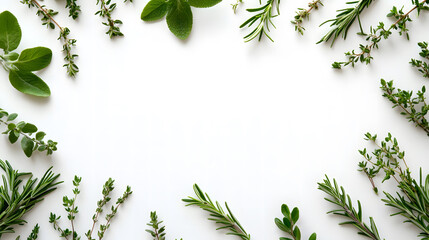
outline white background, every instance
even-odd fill
[[[281,2],[281,16],[274,19],[277,28],[270,33],[276,42],[267,41],[244,43],[242,38],[249,30],[239,30],[239,25],[250,16],[244,8],[259,6],[257,1],[246,1],[234,16],[228,0],[210,9],[193,9],[194,27],[188,40],[180,41],[170,33],[165,22],[145,23],[140,20],[140,14],[147,1],[137,0],[132,5],[119,2],[113,17],[123,20],[122,31],[126,37],[109,40],[100,18],[94,14],[98,9],[94,1],[79,1],[83,10],[78,22],[69,19],[64,8],[65,1],[46,0],[44,4],[61,12],[56,19],[71,30],[71,36],[77,39],[79,73],[76,79],[66,77],[60,42],[56,40],[59,31],[45,30],[35,12],[15,0],[1,0],[0,11],[8,10],[15,14],[21,25],[23,37],[18,50],[45,45],[54,51],[53,61],[47,69],[38,73],[51,87],[52,95],[48,100],[25,96],[11,87],[6,71],[0,71],[0,107],[20,114],[19,119],[33,123],[59,143],[59,150],[50,158],[38,153],[28,160],[17,145],[9,145],[6,136],[0,138],[1,159],[7,159],[17,168],[41,176],[51,164],[65,183],[26,216],[29,224],[16,229],[26,237],[35,223],[41,224],[40,239],[57,239],[57,234],[48,223],[49,212],[65,215],[61,203],[63,195],[71,195],[71,181],[75,174],[83,177],[77,222],[81,235],[88,230],[104,182],[109,177],[116,179],[115,199],[122,193],[128,183],[135,192],[122,208],[108,231],[105,239],[151,239],[144,231],[151,210],[156,210],[167,227],[168,239],[235,239],[215,230],[215,225],[206,220],[207,214],[196,208],[186,208],[180,199],[193,194],[192,185],[197,183],[216,200],[227,201],[247,231],[256,239],[278,239],[282,234],[274,224],[273,219],[280,216],[280,207],[283,202],[301,209],[300,227],[306,240],[312,232],[317,232],[319,239],[361,239],[353,228],[337,226],[340,218],[324,214],[333,207],[323,200],[324,194],[317,189],[317,184],[326,174],[337,179],[354,199],[363,201],[365,220],[371,215],[375,218],[381,235],[387,239],[417,239],[418,229],[401,223],[402,217],[388,217],[393,212],[380,201],[381,197],[374,194],[366,177],[356,170],[358,161],[362,160],[357,150],[371,145],[362,139],[367,131],[384,136],[390,131],[397,137],[406,155],[410,167],[416,177],[421,166],[427,174],[428,139],[424,132],[410,124],[381,95],[380,78],[394,79],[397,86],[404,89],[418,89],[426,81],[407,62],[418,55],[417,41],[429,41],[429,17],[423,13],[420,18],[409,25],[411,40],[407,41],[395,34],[374,53],[375,61],[369,66],[360,65],[354,69],[334,70],[329,65],[336,60],[343,60],[343,52],[356,48],[363,39],[353,33],[358,31],[356,24],[351,28],[346,42],[339,38],[332,49],[326,44],[315,44],[327,30],[328,26],[317,27],[320,23],[334,16],[336,10],[344,7],[344,1],[333,0],[311,15],[311,22],[303,23],[307,30],[304,36],[297,35],[290,23],[296,8],[306,6],[307,0]],[[365,28],[380,21],[390,22],[385,16],[392,6],[392,1],[376,1],[362,17]],[[381,190],[394,190],[394,182],[382,185]],[[409,0],[398,3],[410,9]],[[12,235],[5,235],[4,239],[14,239]]]

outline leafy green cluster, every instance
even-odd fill
[[[31,173],[15,171],[7,160],[6,162],[0,160],[0,168],[6,173],[2,175],[3,184],[0,188],[0,239],[4,233],[5,234],[14,232],[14,226],[26,224],[26,222],[23,218],[26,213],[32,209],[35,205],[43,200],[45,196],[55,190],[57,185],[61,183],[57,181],[60,175],[56,175],[50,170],[53,168],[49,168],[39,181],[36,177],[35,179]],[[38,227],[34,234],[37,235]],[[25,178],[27,179],[24,185],[23,183]]]
[[[273,42],[273,39],[269,36],[268,32],[270,31],[270,26],[275,27],[274,22],[273,24],[272,19],[280,14],[279,8],[280,4],[280,0],[268,0],[266,4],[260,7],[256,8],[247,9],[248,12],[254,13],[255,14],[251,17],[240,26],[240,28],[248,27],[249,28],[254,24],[257,26],[248,34],[244,38],[245,42],[248,42],[258,37],[258,41],[260,41],[264,35]],[[274,13],[274,9],[276,9],[276,13]]]
[[[9,72],[9,78],[10,82],[14,88],[23,93],[40,97],[48,97],[51,93],[47,84],[40,78],[32,72],[40,70],[46,67],[50,64],[52,57],[52,52],[50,49],[43,47],[38,47],[26,49],[21,52],[21,54],[12,51],[20,45],[22,34],[21,29],[15,16],[11,12],[5,11],[0,14],[0,48],[3,52],[0,56],[0,65],[2,65],[5,70]]]
[[[96,4],[100,6],[100,10],[95,13],[95,15],[99,15],[101,17],[106,19],[108,21],[101,23],[104,25],[108,27],[109,28],[107,32],[105,33],[111,38],[118,36],[123,36],[124,34],[120,31],[120,27],[118,26],[122,24],[122,21],[117,19],[115,21],[111,16],[117,5],[116,3],[112,3],[111,0],[106,0],[108,1],[102,0],[97,0]]]
[[[374,240],[380,240],[382,239],[379,235],[375,222],[371,216],[370,219],[370,225],[368,226],[362,219],[362,208],[361,204],[359,200],[357,201],[358,205],[357,211],[353,206],[351,198],[345,191],[343,187],[338,185],[335,179],[333,179],[333,185],[330,180],[327,176],[321,183],[318,183],[318,189],[324,192],[330,196],[329,198],[325,198],[325,200],[335,205],[337,208],[333,210],[328,212],[337,215],[342,216],[348,219],[347,221],[340,223],[340,225],[351,225],[358,229],[358,234],[370,238]]]
[[[162,226],[163,221],[159,221],[158,218],[156,211],[150,213],[150,221],[147,225],[151,227],[151,229],[147,229],[146,232],[150,233],[154,240],[165,240],[165,234],[166,236],[165,230],[165,226]]]
[[[331,30],[317,43],[327,42],[332,39],[331,47],[335,43],[336,39],[341,35],[343,39],[346,39],[348,31],[357,18],[361,29],[361,34],[364,34],[361,26],[361,22],[359,16],[364,10],[370,6],[373,0],[360,0],[358,1],[354,1],[345,3],[350,5],[355,4],[353,7],[346,8],[338,10],[339,13],[336,16],[336,18],[325,21],[320,25],[323,25],[327,23],[331,23]]]
[[[21,121],[17,123],[13,122],[19,115],[15,113],[10,114],[2,109],[0,107],[0,125],[4,124],[3,125],[7,126],[7,130],[1,133],[8,135],[8,140],[13,144],[17,142],[21,136],[21,147],[27,157],[31,157],[34,151],[46,152],[47,155],[51,155],[55,151],[57,150],[57,142],[50,140],[46,142],[43,140],[46,134],[38,129],[34,124],[28,123]],[[35,133],[34,137],[31,136]]]
[[[79,5],[77,4],[77,0],[66,0],[66,8],[70,9],[69,10],[69,17],[72,17],[73,19],[77,19],[81,11],[81,9]]]
[[[295,27],[295,31],[296,31],[302,35],[304,34],[305,29],[302,25],[303,22],[306,18],[308,21],[311,12],[312,10],[316,10],[321,6],[323,6],[323,4],[321,0],[314,0],[308,4],[309,9],[300,8],[299,7],[297,12],[296,10],[296,15],[294,16],[294,20],[291,21],[291,22]]]
[[[401,114],[405,116],[410,122],[412,122],[423,130],[429,135],[429,124],[426,115],[428,114],[429,108],[428,104],[426,102],[426,98],[425,96],[426,90],[424,85],[421,90],[417,91],[416,95],[413,94],[413,91],[408,91],[394,88],[393,81],[385,81],[383,78],[381,81],[381,88],[383,92],[383,97],[387,98],[393,104],[393,108],[397,108],[397,107],[401,109]]]
[[[148,22],[159,20],[166,16],[166,20],[168,27],[173,34],[178,38],[183,40],[187,39],[191,32],[193,23],[193,16],[192,12],[191,7],[202,8],[207,8],[212,7],[222,1],[220,0],[150,0],[144,8],[141,14],[141,20]]]
[[[366,36],[366,41],[368,42],[366,45],[362,44],[359,45],[359,51],[354,50],[344,53],[348,61],[338,62],[334,62],[332,65],[333,68],[340,69],[343,67],[350,65],[350,66],[354,67],[356,63],[362,63],[369,64],[373,58],[371,54],[372,54],[372,50],[379,48],[379,44],[382,39],[388,39],[394,29],[401,35],[405,35],[409,39],[409,31],[407,27],[407,23],[412,21],[410,15],[415,9],[419,13],[424,10],[429,10],[429,0],[424,0],[420,3],[419,0],[412,0],[413,5],[415,5],[411,10],[406,13],[402,12],[404,11],[394,6],[386,16],[397,20],[388,28],[385,27],[385,23],[381,22],[375,27],[370,26],[370,33],[368,34],[362,32],[359,34]]]
[[[28,237],[27,240],[36,240],[38,237],[39,230],[40,228],[38,224],[37,223]],[[20,236],[19,235],[16,239],[16,240],[20,240]]]
[[[429,62],[424,61],[415,59],[411,59],[411,60],[410,64],[414,67],[418,68],[418,71],[422,73],[423,77],[428,78],[429,78]],[[429,51],[428,46],[429,44],[426,42],[419,42],[418,45],[421,49],[421,51],[419,54],[423,59],[428,60],[429,60]]]
[[[73,182],[74,189],[73,190],[74,198],[70,198],[66,196],[63,197],[63,205],[68,215],[67,217],[71,225],[71,229],[67,228],[64,229],[60,227],[59,222],[61,217],[51,212],[49,219],[49,221],[53,226],[54,229],[60,233],[60,237],[68,240],[70,236],[73,240],[82,238],[77,232],[75,228],[74,220],[78,212],[78,208],[75,203],[77,198],[78,194],[80,194],[79,186],[82,178],[75,176]],[[92,236],[94,230],[97,223],[102,213],[105,206],[111,201],[110,194],[114,189],[114,179],[109,178],[103,186],[102,195],[103,196],[101,200],[97,202],[97,207],[96,212],[93,217],[93,224],[92,226],[85,235],[88,240],[95,240]],[[111,212],[105,215],[105,224],[100,224],[97,234],[99,240],[103,239],[105,233],[111,225],[111,222],[117,213],[118,209],[132,193],[130,186],[128,186],[122,196],[117,199],[116,204],[111,206]]]
[[[221,226],[216,230],[224,229],[228,230],[227,235],[234,235],[239,237],[243,240],[251,240],[250,235],[246,233],[246,232],[240,223],[233,214],[230,209],[226,202],[225,205],[227,212],[224,211],[222,207],[217,201],[213,203],[208,194],[202,191],[196,183],[193,188],[197,198],[191,197],[186,198],[181,200],[188,204],[185,206],[190,206],[194,205],[199,207],[205,211],[209,212],[210,216],[207,220],[214,221]]]
[[[280,240],[301,240],[301,232],[299,228],[296,224],[299,219],[299,209],[295,207],[291,212],[286,204],[281,205],[281,211],[283,215],[284,216],[282,220],[278,218],[275,218],[275,223],[279,229],[285,232],[291,236],[293,238],[281,237],[280,236]],[[316,240],[318,236],[314,233],[310,235],[309,240]]]
[[[62,51],[63,51],[65,55],[64,59],[66,63],[62,66],[66,68],[67,74],[71,77],[75,77],[79,71],[79,69],[74,60],[79,56],[76,54],[72,53],[72,50],[76,45],[77,40],[69,37],[71,31],[66,27],[62,27],[55,21],[54,16],[59,13],[51,9],[47,9],[45,5],[41,5],[35,0],[22,0],[21,3],[28,5],[29,8],[34,7],[38,8],[36,14],[41,17],[42,25],[46,25],[48,28],[53,29],[58,28],[60,32],[58,39],[63,43]]]

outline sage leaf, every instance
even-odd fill
[[[46,67],[50,64],[52,57],[52,52],[49,48],[41,47],[34,47],[36,48],[25,49],[21,54],[18,59],[19,60],[14,63],[13,63],[19,70],[26,71],[35,71],[40,70]]]
[[[174,35],[180,39],[185,40],[189,35],[192,29],[193,19],[192,12],[189,3],[183,0],[172,0],[166,17],[167,23],[170,30]]]
[[[27,157],[31,157],[32,153],[33,153],[34,143],[32,140],[27,137],[23,137],[21,141],[21,148],[22,148],[24,152]]]
[[[213,6],[221,2],[223,0],[188,0],[190,6],[200,8],[208,8]]]
[[[18,47],[21,40],[22,34],[21,29],[16,18],[13,14],[8,11],[5,11],[0,14],[0,48],[1,48],[7,53],[17,48]]]
[[[9,75],[9,79],[13,87],[14,87],[19,91],[23,93],[35,96],[42,97],[46,97],[50,96],[51,93],[49,88],[47,84],[40,78],[34,74],[30,72],[24,71],[10,71]]]
[[[144,21],[153,21],[158,20],[162,18],[167,14],[167,10],[168,4],[165,0],[150,0],[144,8],[141,15],[141,19]]]

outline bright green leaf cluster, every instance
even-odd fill
[[[415,59],[411,59],[411,60],[410,64],[414,67],[418,68],[418,71],[422,73],[423,77],[428,78],[429,78],[429,62]],[[418,44],[421,49],[421,51],[419,54],[423,59],[428,60],[429,60],[429,50],[428,48],[429,44],[426,42],[419,42]]]
[[[204,8],[212,7],[222,1],[220,0],[151,0],[144,8],[141,14],[141,19],[144,21],[155,21],[164,18],[166,15],[166,21],[169,28],[172,33],[178,38],[183,40],[187,39],[191,32],[193,23],[193,17],[191,7]]]
[[[163,221],[159,221],[158,218],[156,211],[150,213],[150,221],[147,225],[151,227],[151,229],[147,229],[146,232],[150,233],[154,240],[164,240],[166,239],[165,236],[166,235],[165,230],[165,226],[162,226]]]
[[[299,219],[299,209],[295,207],[291,212],[289,208],[285,203],[281,207],[281,211],[283,215],[284,216],[282,220],[278,218],[275,218],[275,223],[279,229],[289,234],[292,238],[284,237],[280,237],[280,240],[301,240],[301,232],[299,228],[296,224]],[[310,235],[309,240],[316,240],[318,236],[314,233]]]
[[[27,157],[32,157],[33,152],[37,151],[42,152],[46,152],[47,155],[51,155],[55,151],[57,150],[57,143],[49,139],[46,143],[44,140],[46,134],[38,129],[34,124],[28,123],[21,121],[17,123],[13,121],[19,116],[15,113],[10,114],[2,109],[0,107],[0,125],[4,125],[7,126],[7,130],[1,133],[8,135],[8,140],[13,144],[17,142],[21,137],[21,147]]]
[[[9,79],[12,86],[22,93],[40,97],[48,97],[51,93],[47,84],[40,78],[32,72],[43,69],[50,64],[52,57],[52,52],[50,49],[43,47],[38,47],[26,49],[19,54],[11,51],[15,50],[19,45],[22,36],[21,29],[16,18],[12,13],[5,11],[0,14],[0,48],[3,49],[3,54],[0,54],[0,63],[5,70],[9,72]]]
[[[69,17],[72,17],[73,19],[77,19],[81,11],[80,7],[77,3],[77,0],[67,0],[66,3],[66,8],[70,9],[69,10]]]

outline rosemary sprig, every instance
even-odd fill
[[[80,192],[79,187],[81,181],[80,177],[75,176],[73,182],[74,187],[73,191],[74,197],[70,198],[66,196],[63,197],[63,205],[68,215],[67,217],[70,222],[71,229],[66,228],[62,228],[59,223],[61,217],[51,212],[50,214],[49,221],[53,226],[54,230],[58,231],[60,234],[60,238],[63,238],[67,240],[73,239],[74,240],[78,240],[81,238],[75,229],[74,221],[75,217],[78,212],[78,208],[75,203],[77,197]],[[103,210],[103,208],[110,200],[110,193],[114,188],[113,184],[115,182],[110,177],[104,185],[102,192],[103,196],[102,200],[98,201],[97,204],[96,214],[93,217],[93,225],[91,229],[85,234],[88,240],[96,240],[92,236],[92,234],[99,217]],[[132,194],[131,188],[127,186],[126,190],[123,194],[123,196],[118,198],[115,205],[111,207],[111,212],[105,215],[106,223],[99,226],[98,236],[98,240],[102,240],[105,234],[111,224],[111,222],[117,213],[119,206],[123,204],[128,197]]]
[[[361,22],[359,17],[362,12],[372,4],[373,0],[361,0],[357,1],[348,2],[345,4],[356,4],[352,7],[338,10],[339,14],[337,14],[336,18],[328,20],[322,23],[321,26],[327,23],[332,22],[331,29],[318,43],[324,42],[328,42],[332,37],[332,47],[338,37],[338,36],[342,35],[342,38],[346,39],[348,31],[352,24],[353,24],[357,18],[358,20],[361,31],[361,34],[364,34],[362,29]]]
[[[6,173],[2,176],[3,184],[0,188],[0,239],[4,233],[14,233],[14,226],[26,224],[26,222],[23,218],[26,213],[32,209],[35,205],[43,200],[45,196],[55,190],[57,185],[61,183],[57,181],[60,175],[56,175],[51,171],[52,167],[48,169],[39,181],[37,178],[33,179],[33,175],[31,173],[23,172],[13,169],[9,162],[0,160],[0,168]],[[23,177],[28,179],[24,185],[23,183]],[[22,183],[22,189],[20,192],[21,185]]]
[[[370,27],[370,34],[361,34],[367,36],[365,41],[370,42],[366,45],[360,44],[359,48],[360,52],[354,50],[344,53],[348,60],[343,62],[334,62],[332,65],[333,68],[340,69],[344,67],[349,65],[353,67],[359,62],[369,64],[373,58],[371,54],[372,50],[379,48],[379,44],[382,39],[388,39],[391,34],[393,30],[397,30],[400,35],[405,35],[408,39],[409,37],[407,26],[408,22],[412,21],[409,15],[415,10],[419,13],[423,10],[429,10],[429,6],[424,6],[429,4],[429,0],[424,0],[420,3],[419,0],[412,0],[414,7],[406,13],[403,12],[402,9],[398,10],[398,8],[394,7],[387,16],[395,18],[397,20],[388,28],[386,28],[384,23],[381,21],[377,27]]]
[[[242,226],[233,214],[230,209],[226,202],[225,205],[227,212],[224,211],[222,207],[217,201],[213,203],[208,194],[202,191],[196,183],[193,188],[197,198],[190,197],[181,200],[188,204],[185,206],[190,206],[194,205],[199,207],[205,211],[209,212],[210,216],[207,220],[214,221],[221,226],[216,230],[224,229],[228,230],[227,235],[234,235],[239,237],[243,240],[251,240],[250,235],[246,233],[246,232]]]
[[[81,10],[80,6],[77,4],[77,0],[67,0],[66,3],[66,8],[70,9],[69,10],[69,17],[72,17],[73,19],[77,19]]]
[[[41,5],[35,0],[22,0],[21,3],[28,5],[29,8],[34,7],[38,9],[36,13],[39,16],[41,16],[42,24],[47,26],[48,28],[55,29],[57,26],[60,32],[58,39],[62,42],[63,46],[63,51],[65,55],[64,59],[66,63],[63,65],[67,70],[68,75],[71,77],[75,77],[79,70],[78,66],[76,65],[75,60],[79,55],[72,53],[72,49],[76,46],[76,39],[69,38],[70,30],[66,27],[61,27],[56,20],[55,22],[54,16],[59,13],[51,9],[47,9],[45,5]]]
[[[96,4],[100,6],[100,10],[95,13],[95,15],[99,15],[100,17],[104,18],[108,21],[106,22],[102,22],[102,24],[109,27],[108,31],[105,33],[111,37],[112,38],[118,36],[123,36],[123,34],[120,30],[119,25],[123,23],[122,22],[121,20],[114,20],[111,15],[117,6],[116,3],[111,3],[111,0],[106,0],[108,1],[102,0],[97,0]]]
[[[427,62],[420,60],[415,59],[411,59],[411,60],[410,64],[414,67],[418,68],[418,71],[422,73],[423,77],[428,78],[429,78],[429,62]],[[418,45],[421,49],[421,51],[419,54],[423,59],[428,60],[429,60],[429,51],[428,46],[429,44],[426,42],[419,42]]]
[[[50,155],[57,150],[57,142],[50,140],[46,142],[43,140],[46,134],[38,129],[35,125],[21,121],[17,123],[13,121],[19,116],[15,113],[10,114],[2,109],[0,107],[0,125],[4,125],[8,128],[2,133],[8,135],[8,139],[12,145],[15,143],[22,137],[21,142],[21,147],[27,157],[31,157],[34,151],[44,152],[48,155]],[[35,133],[34,137],[31,136]]]
[[[397,108],[397,107],[401,109],[401,115],[404,115],[409,121],[414,123],[416,127],[419,127],[423,130],[429,135],[429,124],[426,116],[429,110],[429,106],[426,102],[425,92],[427,92],[424,85],[421,90],[417,91],[416,95],[417,96],[413,95],[413,91],[407,91],[395,88],[392,81],[386,81],[383,79],[381,79],[381,88],[383,92],[383,96],[393,103],[393,108]]]
[[[247,11],[255,14],[242,24],[240,28],[248,27],[249,28],[257,21],[257,26],[250,33],[244,37],[245,42],[249,42],[257,37],[259,42],[264,34],[269,40],[273,41],[273,39],[269,36],[268,32],[270,31],[270,25],[275,28],[275,26],[272,19],[280,14],[279,10],[280,0],[268,0],[266,4],[258,8],[247,9]],[[274,9],[276,9],[276,14],[274,14]]]
[[[301,238],[301,232],[299,228],[296,224],[299,219],[299,209],[295,207],[291,212],[286,204],[281,205],[281,211],[283,215],[284,216],[282,220],[278,218],[275,218],[275,223],[279,229],[285,232],[289,235],[295,240],[300,240]],[[310,235],[309,240],[316,240],[317,236],[316,233],[314,233]],[[280,240],[292,240],[293,239],[283,237],[281,237]]]
[[[358,234],[365,236],[374,240],[380,240],[382,239],[379,235],[375,222],[371,216],[370,219],[370,225],[368,226],[362,219],[362,209],[361,204],[359,200],[357,201],[358,205],[358,211],[353,206],[352,200],[348,194],[347,194],[342,186],[339,187],[335,179],[333,179],[333,185],[330,180],[327,175],[322,183],[318,183],[318,189],[324,192],[330,196],[330,198],[325,198],[325,200],[333,204],[338,207],[334,210],[327,212],[333,214],[342,216],[348,219],[347,221],[340,223],[340,225],[351,225],[358,229]]]
[[[296,31],[302,35],[304,34],[305,29],[302,25],[303,22],[306,18],[308,21],[311,12],[312,10],[316,10],[321,6],[323,6],[323,4],[321,0],[315,0],[309,3],[308,4],[309,9],[300,8],[299,7],[297,12],[296,10],[296,15],[294,16],[294,20],[291,21],[291,22],[295,27],[295,31]]]

